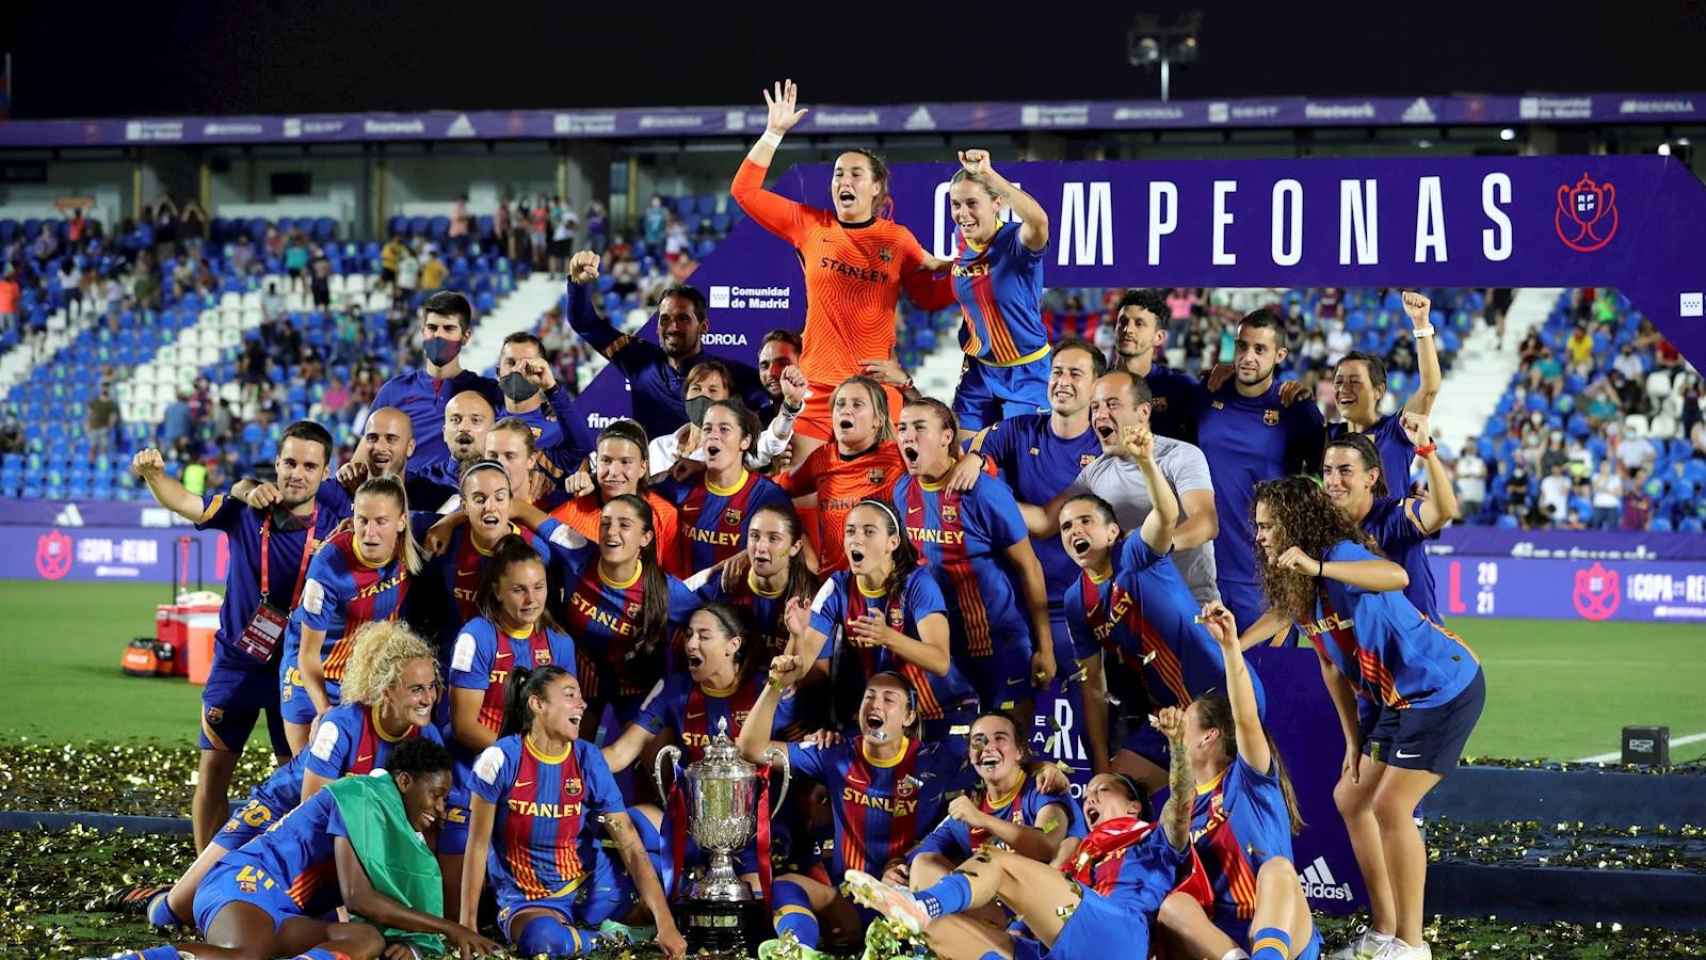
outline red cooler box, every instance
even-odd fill
[[[219,624],[220,597],[216,593],[204,592],[182,592],[173,603],[156,605],[156,639],[174,649],[173,674],[188,677],[192,683],[205,683],[210,669],[214,643]]]

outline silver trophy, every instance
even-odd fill
[[[662,748],[655,758],[654,775],[660,797],[667,797],[665,771],[667,763],[683,790],[689,830],[701,848],[709,854],[709,866],[688,888],[688,900],[710,903],[733,904],[755,899],[751,889],[737,875],[732,854],[745,846],[755,835],[758,817],[770,817],[770,810],[759,810],[759,769],[742,759],[734,742],[727,736],[727,719],[719,722],[719,732],[704,749],[703,759],[688,766],[684,776],[679,769],[680,749],[674,745]],[[781,769],[782,783],[774,805],[780,807],[787,793],[791,777],[786,751],[772,747],[764,754],[764,760]]]

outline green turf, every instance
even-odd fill
[[[1668,724],[1674,739],[1706,730],[1706,631],[1696,624],[1596,624],[1580,621],[1462,620],[1453,623],[1481,658],[1487,673],[1488,707],[1467,749],[1471,756],[1568,760],[1617,750],[1620,727],[1632,724]],[[157,738],[175,742],[193,735],[200,689],[183,681],[127,678],[117,670],[123,646],[132,637],[153,633],[153,608],[165,594],[162,585],[125,583],[94,584],[0,581],[0,665],[4,663],[9,687],[0,702],[0,737],[28,736],[53,740]],[[1706,758],[1706,741],[1675,748],[1674,762]]]
[[[0,738],[25,736],[55,740],[156,738],[179,742],[195,736],[201,689],[180,678],[133,678],[120,673],[119,662],[129,639],[154,634],[154,607],[166,597],[163,583],[49,583],[0,580],[0,664],[4,665],[6,692],[0,699]]]

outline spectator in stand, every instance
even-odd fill
[[[689,252],[691,242],[689,238],[686,224],[679,217],[671,216],[667,225],[664,243],[665,247],[665,261],[673,263]]]
[[[398,264],[396,285],[397,299],[401,302],[400,306],[406,309],[413,303],[420,285],[421,263],[413,249],[405,245]]]
[[[1579,526],[1574,526],[1569,529],[1589,529],[1589,520],[1593,514],[1591,484],[1586,476],[1573,478],[1571,492],[1567,502],[1568,519],[1579,523]]]
[[[285,250],[286,240],[285,234],[275,226],[269,224],[264,235],[263,245],[266,255],[270,258],[282,258]]]
[[[512,226],[512,220],[509,202],[507,198],[501,198],[494,213],[493,222],[493,233],[495,241],[510,259],[514,258],[513,247],[510,243],[510,234]]]
[[[624,299],[637,292],[640,268],[638,263],[630,257],[622,256],[615,259],[610,270],[612,281],[611,291]]]
[[[178,241],[189,257],[200,257],[207,230],[207,219],[198,202],[192,198],[185,204],[181,214],[178,229]]]
[[[1591,372],[1593,365],[1594,343],[1586,324],[1577,324],[1565,346],[1569,365],[1572,371],[1585,376]]]
[[[548,249],[549,269],[554,278],[566,277],[566,262],[574,251],[579,220],[571,205],[558,196],[552,208],[552,230],[551,241]]]
[[[1542,510],[1547,516],[1561,522],[1566,517],[1571,489],[1570,479],[1565,474],[1564,463],[1554,461],[1546,470],[1540,482],[1539,502]]]
[[[111,389],[106,383],[102,383],[95,398],[89,402],[85,422],[85,430],[91,442],[90,457],[92,462],[110,450],[114,433],[120,422],[118,406],[111,396]]]
[[[1485,461],[1472,449],[1466,449],[1455,465],[1456,488],[1465,523],[1476,523],[1486,499],[1488,469]]]
[[[642,216],[642,230],[644,239],[648,247],[655,247],[663,241],[669,218],[669,212],[664,203],[664,198],[658,194],[653,194]]]
[[[420,269],[420,290],[424,293],[431,294],[441,290],[449,271],[436,246],[430,244],[426,249],[426,258]]]
[[[602,204],[594,200],[588,207],[584,218],[587,231],[587,245],[594,253],[602,253],[606,247],[608,227],[605,209]]]
[[[67,223],[67,240],[74,247],[80,246],[86,234],[89,222],[85,219],[82,208],[72,208]]]
[[[1327,367],[1335,367],[1354,348],[1355,342],[1343,321],[1335,321],[1327,322],[1327,333],[1325,341]]]
[[[454,395],[470,390],[480,393],[494,409],[503,399],[496,382],[460,367],[459,355],[471,336],[472,308],[465,296],[446,290],[430,297],[420,309],[420,332],[425,363],[422,369],[404,371],[391,378],[379,391],[373,404],[378,407],[395,406],[409,416],[417,445],[415,459],[422,467],[449,459],[449,449],[442,438],[446,406]]]
[[[395,290],[399,267],[408,248],[399,235],[393,233],[381,249],[380,261],[381,265],[380,276],[380,284],[388,290]]]
[[[1622,530],[1643,531],[1647,529],[1653,515],[1653,501],[1646,489],[1650,471],[1644,466],[1635,470],[1631,481],[1623,498],[1621,524]]]
[[[241,276],[248,276],[255,264],[255,250],[253,244],[248,235],[244,234],[238,237],[237,241],[233,244],[229,258],[231,268]]]
[[[529,261],[535,269],[542,269],[546,264],[547,243],[550,225],[549,220],[550,214],[549,205],[545,196],[539,195],[529,212],[528,233],[530,248]]]
[[[291,229],[284,255],[284,264],[287,273],[291,279],[292,289],[299,292],[306,292],[306,272],[310,257],[310,252],[307,240],[300,229]]]
[[[1622,438],[1621,442],[1617,444],[1616,454],[1626,473],[1632,476],[1638,471],[1650,472],[1656,464],[1657,450],[1650,440],[1640,433],[1630,433]]]
[[[19,306],[21,298],[21,288],[16,267],[8,266],[0,280],[0,333],[10,332],[19,324]]]
[[[330,286],[331,264],[323,249],[317,245],[312,248],[311,260],[308,268],[309,276],[309,284],[313,302],[317,309],[326,310],[330,308]]]
[[[334,372],[327,380],[325,389],[316,405],[319,420],[326,421],[341,422],[351,403],[352,396],[344,380]]]
[[[458,196],[449,217],[448,236],[453,240],[466,238],[470,231],[470,217],[467,207],[467,196]]]
[[[192,391],[180,388],[175,399],[166,406],[160,428],[159,439],[162,446],[168,448],[174,447],[180,438],[188,437],[193,429],[192,411],[189,402],[192,396]]]

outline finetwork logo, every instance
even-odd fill
[[[1401,121],[1407,123],[1430,123],[1437,120],[1437,116],[1425,98],[1417,97],[1401,114]]]
[[[1340,884],[1336,881],[1324,857],[1318,857],[1300,874],[1300,885],[1306,898],[1317,900],[1333,900],[1350,901],[1354,898],[1349,883]]]

